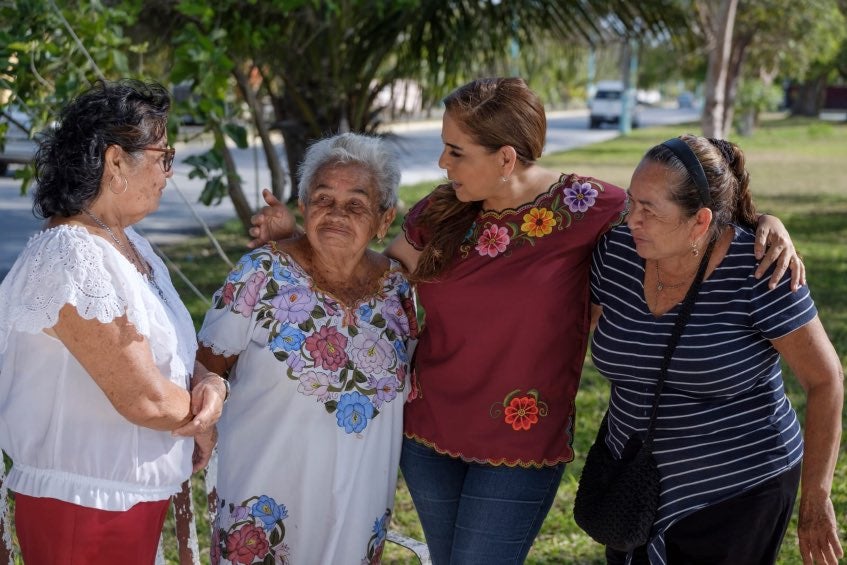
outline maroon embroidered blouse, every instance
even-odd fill
[[[516,210],[480,212],[451,267],[436,282],[418,284],[418,296],[426,316],[415,356],[417,396],[406,405],[404,434],[443,453],[468,461],[538,467],[572,460],[574,403],[586,350],[589,327],[589,274],[592,251],[599,237],[623,219],[626,193],[616,186],[575,175],[562,175],[549,191]],[[409,211],[403,225],[408,241],[418,250],[427,242],[427,233],[416,222],[429,201],[427,196]]]

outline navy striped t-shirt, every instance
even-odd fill
[[[752,276],[757,262],[753,254],[754,233],[734,225],[735,233],[725,258],[703,283],[672,359],[661,395],[654,442],[654,454],[660,471],[662,489],[659,512],[649,548],[651,563],[665,563],[663,530],[682,517],[705,506],[730,498],[787,470],[800,462],[804,448],[800,426],[784,390],[778,353],[770,342],[811,322],[817,313],[806,286],[793,294],[787,274],[773,291],[768,288],[769,274],[757,280]],[[659,370],[680,306],[656,318],[650,311],[644,297],[644,260],[637,255],[630,230],[625,225],[608,232],[594,250],[591,278],[592,301],[604,309],[592,339],[592,358],[600,373],[611,382],[607,446],[618,458],[629,437],[636,434],[643,439],[648,423]]]

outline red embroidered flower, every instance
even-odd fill
[[[413,300],[410,298],[403,298],[401,303],[409,322],[409,326],[410,330],[409,337],[415,340],[418,336],[418,329],[416,312]]]
[[[536,399],[531,396],[513,398],[505,409],[505,422],[513,427],[515,431],[525,430],[529,430],[531,426],[538,422],[538,417],[539,411]]]
[[[306,349],[314,360],[316,366],[322,367],[330,371],[334,371],[344,366],[347,362],[348,358],[345,348],[347,344],[347,337],[340,333],[334,328],[325,326],[305,339],[305,345]]]
[[[229,282],[224,286],[221,300],[222,304],[226,305],[230,304],[233,300],[235,292],[235,287],[233,283]]]
[[[269,545],[263,530],[252,524],[247,524],[241,528],[230,533],[227,537],[227,558],[232,562],[247,565],[253,562],[256,557],[263,557],[268,553]]]

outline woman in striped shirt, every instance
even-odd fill
[[[715,242],[704,280],[667,372],[656,423],[654,454],[661,474],[660,508],[648,544],[627,555],[607,548],[608,563],[652,563],[757,564],[774,562],[791,515],[800,478],[799,541],[804,563],[836,563],[843,553],[838,537],[834,509],[829,497],[840,441],[844,370],[821,324],[807,287],[792,293],[788,276],[772,289],[766,279],[753,278],[755,212],[751,201],[742,151],[729,142],[685,135],[650,149],[634,173],[629,191],[631,208],[626,225],[611,230],[595,249],[591,284],[596,324],[591,353],[598,370],[612,382],[606,445],[617,458],[631,435],[645,436],[661,361],[682,301],[698,269],[701,250]],[[804,432],[783,388],[780,358],[786,361],[807,395]]]

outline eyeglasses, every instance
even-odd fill
[[[143,149],[147,150],[156,151],[164,153],[162,164],[164,172],[168,173],[171,169],[175,156],[175,148],[169,146],[165,148],[157,147],[144,147]]]

